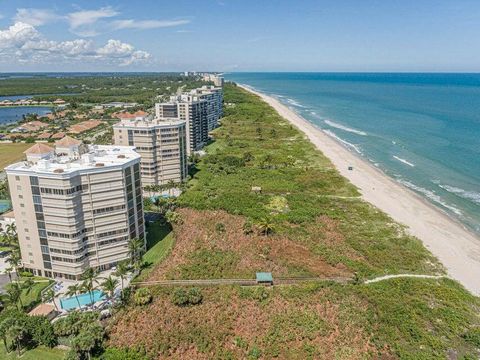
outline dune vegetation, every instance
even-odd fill
[[[328,160],[309,143],[302,134],[257,97],[229,83],[225,88],[225,114],[221,127],[214,131],[214,141],[206,148],[207,153],[197,164],[187,189],[177,201],[178,208],[173,226],[174,246],[167,256],[145,275],[147,280],[181,279],[254,278],[256,271],[270,271],[274,277],[313,277],[319,280],[271,287],[245,287],[230,285],[200,288],[201,300],[181,307],[174,298],[177,287],[149,287],[154,298],[150,304],[143,306],[128,305],[113,318],[109,328],[109,346],[143,349],[151,358],[250,359],[362,359],[366,358],[403,359],[477,359],[480,344],[479,301],[456,282],[446,278],[432,279],[398,278],[365,285],[364,280],[388,274],[444,274],[443,268],[418,239],[408,235],[403,227],[361,199],[357,190],[340,175]],[[330,277],[349,279],[347,283],[321,280]]]

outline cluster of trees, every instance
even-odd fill
[[[20,357],[22,349],[35,347],[39,345],[43,345],[49,347],[57,346],[57,338],[54,332],[53,327],[49,320],[43,316],[29,316],[23,312],[13,309],[3,311],[0,315],[0,336],[7,352],[16,351]]]
[[[2,181],[0,181],[0,199],[9,199],[10,197],[9,189],[8,187],[8,183],[6,179]]]
[[[69,345],[71,349],[67,355],[67,359],[90,359],[92,353],[101,353],[103,349],[103,340],[105,335],[105,331],[99,320],[99,312],[82,312],[74,311],[67,316],[56,321],[53,325],[54,333],[58,338],[63,339],[62,343],[65,343]]]

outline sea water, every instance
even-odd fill
[[[469,228],[480,234],[480,74],[385,73],[225,73],[226,79],[251,86],[260,91],[273,96],[336,139],[358,155],[364,158],[400,183],[421,195],[445,212],[459,220]]]

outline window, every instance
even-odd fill
[[[20,177],[19,176],[15,176],[15,179],[16,181],[20,181]]]
[[[17,185],[17,190],[21,191],[22,189],[23,188],[19,185]]]
[[[23,195],[19,195],[19,198],[22,199],[23,199]]]
[[[25,228],[24,230],[25,232],[29,232],[28,228]]]

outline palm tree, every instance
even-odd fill
[[[169,196],[173,196],[171,194],[171,190],[172,190],[176,187],[176,183],[172,180],[169,180],[167,184],[168,192]]]
[[[23,304],[21,298],[21,296],[22,290],[18,283],[11,283],[7,291],[8,296],[11,303],[15,304],[18,310],[18,301],[20,301],[21,308],[23,308]]]
[[[17,237],[16,227],[15,223],[9,223],[11,224],[7,224],[5,229],[5,233],[7,236],[7,240],[10,245],[17,245],[18,241],[18,235]]]
[[[93,304],[93,291],[95,288],[93,284],[94,281],[98,273],[96,269],[89,267],[82,275],[82,280],[84,280],[82,284],[82,288],[87,292],[89,293],[91,304]]]
[[[121,281],[121,289],[123,293],[124,285],[124,280],[128,272],[128,265],[126,261],[123,261],[117,264],[117,268],[115,273],[115,277],[116,276],[120,277]]]
[[[81,290],[81,286],[78,284],[73,284],[69,286],[68,286],[67,290],[65,294],[66,296],[73,297],[73,295],[76,299],[80,310],[81,306],[81,305],[78,298],[78,294],[79,294]]]
[[[114,295],[115,290],[118,285],[119,281],[110,275],[110,276],[103,281],[100,285],[100,286],[108,295],[109,299],[112,299]]]
[[[7,267],[5,270],[5,271],[7,274],[9,278],[11,284],[12,280],[12,276],[11,274],[14,269],[11,267]]]
[[[44,299],[42,299],[46,302],[53,302],[54,306],[58,313],[59,311],[58,307],[55,301],[56,295],[53,289],[48,289],[44,294]]]
[[[138,238],[134,238],[129,241],[128,245],[129,253],[132,259],[132,263],[134,264],[137,262],[141,261],[142,254],[145,248],[145,244],[143,240]]]
[[[31,278],[29,278],[24,282],[22,287],[26,290],[26,294],[28,295],[34,287],[35,283]]]
[[[267,236],[275,231],[275,226],[273,222],[269,219],[268,218],[264,218],[258,222],[257,225],[257,226],[260,231],[260,233],[266,236]]]
[[[156,198],[155,196],[154,204],[157,208],[157,211],[160,212],[160,206],[162,203],[162,201],[160,197],[158,195]]]
[[[20,326],[20,324],[13,324],[8,330],[8,335],[13,339],[17,349],[18,356],[22,355],[21,354],[21,342],[23,338],[25,335],[25,331],[26,331],[24,327]]]
[[[20,251],[14,250],[7,259],[6,261],[11,267],[15,269],[15,272],[18,278],[18,269],[21,265],[21,256],[19,252]]]

